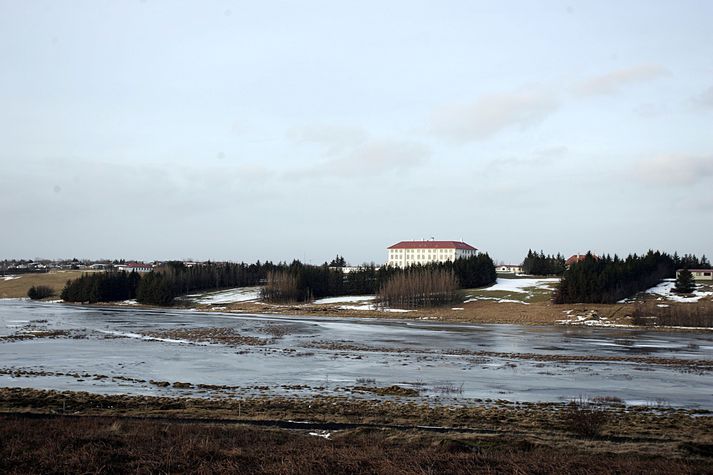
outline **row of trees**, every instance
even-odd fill
[[[672,257],[675,265],[677,269],[711,269],[711,264],[707,257],[704,254],[700,259],[694,255],[690,254],[684,254],[683,256],[679,256],[676,252]]]
[[[68,281],[61,293],[61,297],[64,301],[71,302],[87,302],[91,303],[100,302],[121,301],[136,298],[137,292],[141,279],[138,273],[134,272],[128,273],[123,271],[115,272],[85,274],[76,279]]]
[[[402,275],[406,270],[388,266],[377,267],[372,264],[345,272],[326,263],[320,266],[308,265],[296,260],[289,264],[285,263],[209,263],[188,267],[179,262],[170,262],[146,274],[115,272],[86,274],[77,279],[69,281],[62,292],[62,299],[69,302],[101,302],[118,301],[136,298],[139,303],[155,305],[171,305],[176,297],[192,292],[234,287],[264,285],[262,296],[265,300],[276,302],[303,301],[333,296],[376,294],[392,277]],[[451,262],[435,263],[410,267],[409,270],[417,270],[423,274],[445,272],[453,275],[460,288],[472,288],[493,284],[496,279],[495,267],[491,258],[486,253]]]
[[[326,264],[319,266],[306,265],[296,261],[284,268],[275,269],[267,274],[266,283],[262,290],[262,299],[273,302],[306,301],[325,297],[336,296],[374,294],[380,291],[387,283],[409,271],[417,271],[424,275],[430,273],[435,275],[440,272],[452,273],[457,283],[457,288],[472,288],[490,285],[496,281],[496,273],[493,261],[486,253],[468,258],[445,262],[411,266],[406,269],[388,266],[377,268],[373,265],[364,266],[345,273]]]
[[[542,249],[539,253],[534,252],[530,249],[526,257],[523,262],[523,271],[525,274],[538,275],[561,275],[565,270],[565,258],[558,253],[557,255],[545,255]]]
[[[617,256],[612,257],[608,256],[596,258],[589,252],[583,260],[570,266],[564,273],[558,288],[554,294],[554,303],[615,303],[620,300],[633,296],[638,292],[654,286],[665,278],[674,277],[677,264],[669,254],[651,251],[641,257],[634,254],[622,259]]]
[[[262,263],[258,262],[253,264],[239,263],[206,263],[189,267],[180,262],[169,262],[151,272],[144,275],[137,292],[137,302],[155,305],[170,305],[176,297],[192,292],[233,287],[254,286],[264,282],[268,272],[282,268],[286,264],[274,264],[270,262]]]
[[[410,308],[427,307],[450,304],[461,300],[459,289],[459,282],[453,269],[439,269],[409,268],[404,271],[394,275],[382,285],[378,292],[376,302],[380,306],[394,306],[400,308]]]

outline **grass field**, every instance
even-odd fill
[[[32,286],[45,285],[53,288],[58,295],[61,291],[68,280],[77,278],[87,271],[71,270],[66,271],[55,271],[47,273],[35,274],[21,274],[10,280],[5,280],[5,277],[0,277],[0,298],[19,298],[27,296],[27,292]]]

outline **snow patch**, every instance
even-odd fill
[[[194,294],[188,295],[185,297],[196,303],[208,305],[217,304],[225,304],[258,300],[260,297],[260,291],[261,287],[241,287],[225,290],[201,294]]]
[[[503,291],[523,293],[530,293],[532,289],[536,289],[551,290],[551,285],[560,281],[560,278],[531,278],[515,279],[497,278],[496,283],[492,286],[480,290],[487,291]]]
[[[673,292],[673,288],[675,287],[675,279],[666,279],[654,287],[653,287],[645,291],[645,293],[658,296],[658,300],[663,300],[660,298],[665,298],[666,300],[685,303],[694,303],[699,301],[705,297],[713,296],[713,291],[708,291],[696,290],[691,294],[687,295],[683,295]]]

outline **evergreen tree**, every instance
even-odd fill
[[[695,284],[692,273],[688,269],[684,269],[679,271],[676,279],[675,284],[673,291],[677,293],[686,294],[692,293],[695,289]]]

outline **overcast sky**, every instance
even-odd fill
[[[568,255],[585,250],[624,254],[650,249],[713,254],[713,1],[706,0],[652,1],[308,1],[0,1],[0,258],[68,257],[157,259],[282,260],[297,258],[319,264],[339,253],[352,263],[386,260],[385,247],[404,239],[462,239],[500,261],[520,262],[530,247]]]

